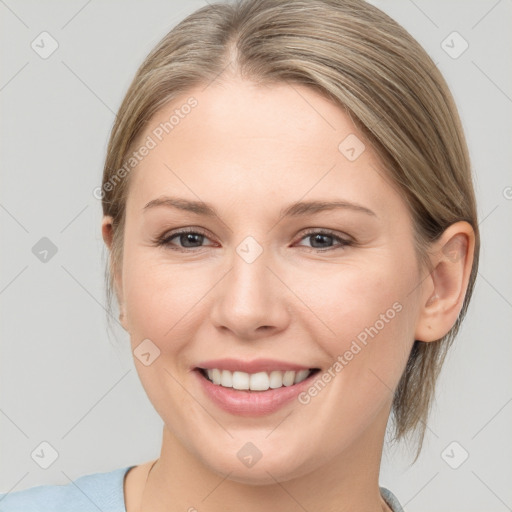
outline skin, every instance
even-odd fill
[[[199,103],[133,170],[127,204],[123,263],[115,274],[122,325],[130,334],[132,351],[147,337],[160,349],[160,355],[149,367],[134,359],[142,385],[164,423],[161,454],[145,483],[152,460],[129,471],[125,484],[127,511],[150,510],[249,511],[297,511],[300,505],[307,510],[388,510],[377,487],[384,434],[394,390],[404,369],[414,338],[429,342],[445,335],[455,322],[463,302],[473,258],[474,233],[466,221],[451,225],[431,250],[432,273],[420,268],[414,251],[412,218],[399,192],[391,184],[370,144],[355,161],[349,161],[337,148],[349,133],[364,139],[343,109],[304,86],[279,84],[267,87],[232,77],[191,91],[164,107],[149,124],[142,140],[192,95]],[[397,301],[403,308],[306,406],[294,401],[276,412],[256,418],[242,417],[222,411],[206,397],[191,369],[208,358],[233,357],[249,360],[265,356],[327,370],[365,327],[371,326]],[[345,200],[371,208],[375,216],[346,209],[324,211],[302,217],[279,218],[280,208],[299,200]],[[212,203],[219,215],[211,218],[162,206],[142,213],[144,205],[163,194]],[[169,247],[156,247],[154,239],[184,227],[201,228],[208,235],[185,248],[177,235]],[[254,237],[264,251],[253,263],[246,263],[235,250],[248,235]],[[250,440],[264,455],[249,469],[237,457],[238,450]],[[303,234],[307,228],[327,229],[355,244],[342,247],[334,238],[319,239]],[[111,248],[111,217],[105,217],[101,228],[106,245]]]

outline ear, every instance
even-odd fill
[[[449,226],[438,240],[434,242],[429,251],[432,271],[423,282],[421,300],[421,306],[414,339],[426,342],[438,340],[448,333],[455,323],[462,307],[466,293],[473,262],[475,241],[475,235],[472,227],[467,221],[459,221]]]
[[[129,332],[127,327],[124,303],[123,298],[122,274],[120,269],[114,269],[114,281],[115,291],[120,310],[120,314],[119,319],[124,329]],[[110,216],[104,216],[102,222],[102,237],[109,250],[109,260],[112,261],[112,257],[113,227],[113,218]]]

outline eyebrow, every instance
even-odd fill
[[[322,211],[326,211],[336,209],[347,209],[377,217],[376,213],[369,209],[361,205],[341,200],[335,201],[299,201],[291,204],[280,210],[280,218],[285,217],[291,217],[314,214]],[[156,207],[161,206],[178,209],[191,212],[200,215],[211,217],[218,216],[217,212],[211,204],[200,201],[194,201],[181,198],[164,196],[149,201],[143,208],[144,212]]]

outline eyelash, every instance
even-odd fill
[[[187,234],[198,234],[208,238],[208,234],[200,229],[195,229],[187,228],[185,229],[165,234],[154,241],[154,244],[159,247],[164,247],[181,252],[192,252],[207,246],[186,248],[171,245],[171,240],[180,235]],[[339,243],[338,247],[332,247],[321,249],[310,247],[304,247],[307,249],[321,253],[354,245],[354,241],[340,237],[340,236],[329,230],[310,229],[301,236],[300,241],[313,235],[326,235],[332,238]]]

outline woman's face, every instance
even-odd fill
[[[280,84],[267,87],[236,79],[193,90],[159,111],[139,140],[148,148],[132,173],[126,212],[124,255],[118,290],[140,380],[170,434],[207,468],[241,482],[265,483],[297,477],[341,458],[359,455],[372,446],[377,454],[391,406],[392,392],[401,377],[414,339],[422,295],[421,278],[414,250],[412,221],[402,197],[392,186],[374,152],[344,111],[305,86]],[[167,196],[182,202],[206,202],[217,213],[213,216],[198,208],[183,209],[166,204],[147,206],[150,202]],[[277,386],[266,390],[228,390],[231,371],[247,370],[235,376],[236,386]],[[300,383],[280,387],[279,370],[298,373],[281,374],[287,384],[306,375],[298,369],[320,369]],[[210,383],[198,368],[218,368],[210,376],[223,384]],[[337,208],[322,208],[323,202],[338,202]],[[158,246],[156,240],[166,238],[168,244]],[[185,228],[196,234],[175,234]]]

